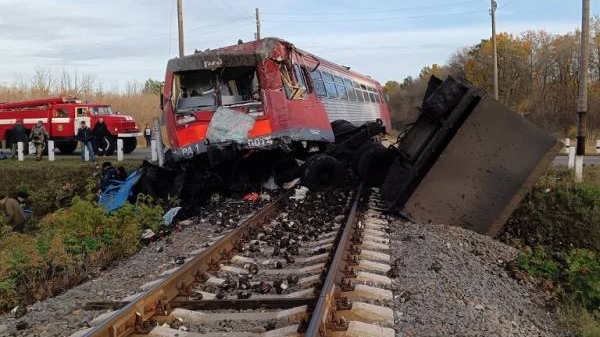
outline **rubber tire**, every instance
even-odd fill
[[[340,184],[343,180],[345,173],[344,167],[342,163],[334,157],[326,155],[315,155],[306,161],[302,178],[303,185],[314,191],[321,191],[329,189]]]
[[[381,145],[378,144],[366,149],[361,155],[356,168],[357,174],[361,180],[370,185],[375,186],[381,186],[384,182],[394,158],[394,153]]]
[[[137,145],[137,138],[135,137],[128,137],[126,138],[122,138],[123,140],[123,152],[126,154],[128,154],[132,152],[136,149]]]
[[[72,154],[75,150],[77,147],[78,143],[75,141],[70,141],[68,142],[57,142],[56,144],[56,148],[58,148],[62,154]]]
[[[100,148],[104,149],[104,155],[109,156],[115,153],[116,149],[116,137],[112,136],[104,136],[102,140],[98,143],[98,148]]]

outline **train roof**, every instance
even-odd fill
[[[277,54],[280,48],[286,48],[289,50],[295,50],[299,53],[313,59],[315,64],[323,65],[328,69],[333,70],[360,78],[367,81],[379,83],[371,77],[353,71],[348,68],[322,58],[304,50],[298,48],[288,41],[279,38],[271,37],[261,39],[220,48],[201,51],[197,51],[193,54],[171,59],[168,63],[167,70],[172,72],[189,71],[203,69],[208,69],[212,70],[226,66],[230,67],[245,66],[254,66],[268,58],[277,58]]]

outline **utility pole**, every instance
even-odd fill
[[[178,28],[179,50],[179,57],[183,57],[184,55],[184,46],[183,19],[182,0],[177,0],[177,4],[178,24]]]
[[[255,8],[256,22],[256,40],[259,40],[261,37],[260,31],[261,25],[260,21],[259,8]]]
[[[497,101],[499,99],[498,78],[498,64],[497,53],[496,32],[495,13],[497,8],[497,4],[495,0],[491,0],[491,10],[490,10],[492,25],[492,34],[493,56],[493,67],[494,97]]]
[[[587,92],[588,76],[589,58],[590,4],[590,0],[582,0],[582,19],[581,42],[579,65],[579,91],[577,105],[577,114],[578,118],[577,131],[577,139],[575,163],[575,178],[577,182],[583,181],[583,162],[585,153],[586,131],[586,121],[588,93]]]

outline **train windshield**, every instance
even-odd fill
[[[255,67],[228,67],[214,70],[199,70],[176,73],[174,79],[172,87],[174,107],[176,111],[185,113],[197,110],[214,110],[219,106],[232,106],[256,101],[260,99],[259,90],[259,86]]]

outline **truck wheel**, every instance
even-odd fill
[[[319,191],[328,189],[341,183],[345,173],[344,167],[340,161],[329,155],[315,155],[307,160],[305,164],[304,172],[302,177],[303,185],[314,191]]]
[[[56,147],[59,149],[62,154],[72,154],[75,150],[77,147],[77,142],[73,141],[68,141],[70,142],[58,142],[56,143]]]
[[[370,185],[379,186],[383,183],[394,158],[394,153],[381,145],[377,144],[368,148],[361,154],[356,167],[357,174],[361,180]]]
[[[97,143],[98,152],[108,156],[113,155],[116,149],[116,137],[112,136],[108,135],[110,136],[105,136]]]
[[[129,137],[127,138],[122,138],[123,140],[123,152],[126,154],[128,154],[132,152],[136,149],[137,145],[137,138],[135,137]]]

